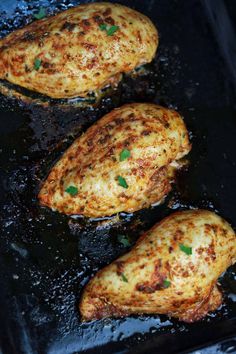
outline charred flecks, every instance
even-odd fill
[[[118,197],[119,199],[120,197],[120,199],[125,201],[129,199],[131,197],[128,196],[123,192],[119,194]]]
[[[217,233],[217,226],[215,225],[207,224],[206,222],[205,227],[205,232],[207,233],[211,233],[212,230],[214,233]]]
[[[165,280],[164,277],[160,283],[146,284],[137,284],[136,286],[136,290],[144,293],[151,294],[149,293],[154,293],[156,291],[165,289],[164,280]]]
[[[43,48],[45,44],[44,38],[42,36],[39,40],[38,44],[40,48]]]
[[[67,30],[70,32],[72,32],[76,26],[76,25],[75,23],[71,23],[66,21],[62,26],[60,30],[62,31]]]
[[[107,8],[103,13],[104,16],[109,16],[110,15],[112,11],[111,12],[111,8]]]
[[[114,155],[114,149],[112,146],[107,152],[106,156],[110,157]],[[116,161],[116,160],[115,159],[115,161]]]
[[[138,118],[136,118],[134,113],[130,113],[128,116],[130,120],[130,121],[134,121]]]
[[[111,17],[107,17],[106,19],[105,17],[105,22],[111,25],[114,25],[115,23],[114,19]]]
[[[33,32],[25,32],[23,36],[22,35],[22,40],[25,41],[29,41],[29,42],[37,40],[36,39],[36,34]]]
[[[123,146],[127,148],[128,147],[130,146],[131,142],[129,139],[126,139],[123,144]]]
[[[101,16],[97,15],[95,15],[94,17],[93,15],[93,20],[99,25],[104,23],[103,18]]]
[[[142,292],[150,294],[151,293],[156,292],[154,291],[159,290],[161,289],[156,289],[156,288],[149,285],[139,284],[136,285],[136,290]]]
[[[214,261],[216,258],[214,243],[215,242],[211,242],[211,244],[209,246],[206,250],[207,253],[211,260]]]
[[[87,145],[90,147],[94,146],[93,145],[93,140],[92,139],[88,139],[87,141]]]
[[[104,144],[110,139],[110,135],[108,134],[106,134],[106,135],[99,139],[98,142],[100,144]]]
[[[84,42],[86,43],[82,43],[80,44],[84,46],[83,47],[90,51],[95,51],[97,47],[97,46],[90,43]]]
[[[31,72],[31,70],[27,64],[25,64],[24,68],[25,66],[25,72],[27,73]]]
[[[115,126],[111,123],[107,124],[106,124],[104,128],[108,130],[112,130],[114,127]]]
[[[2,45],[0,48],[0,53],[9,48],[9,46],[7,45]]]
[[[119,275],[119,276],[123,274],[124,272],[124,262],[120,261],[116,261],[115,263],[117,267],[117,275]]]
[[[144,136],[148,136],[153,132],[150,130],[145,130],[143,131],[142,131],[141,135]]]
[[[117,118],[113,121],[117,124],[115,125],[119,125],[118,126],[123,124],[124,123],[124,119],[122,118]]]
[[[186,278],[190,276],[190,272],[189,274],[188,270],[186,270],[182,272],[181,275],[183,278]]]
[[[53,68],[54,65],[51,63],[47,62],[43,62],[42,61],[41,66],[46,69]]]
[[[82,25],[86,27],[89,27],[91,24],[90,23],[87,19],[83,19],[82,21]]]
[[[173,239],[175,242],[180,241],[181,241],[182,237],[183,237],[184,233],[182,230],[178,229],[177,229],[173,237]]]

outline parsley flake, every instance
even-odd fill
[[[41,61],[42,63],[41,59],[37,58],[36,58],[34,62],[34,68],[35,70],[39,70],[39,69],[41,65]]]
[[[106,31],[108,36],[112,36],[119,28],[119,26],[114,25],[112,26]]]
[[[125,273],[121,273],[121,277],[123,281],[128,283],[128,280],[124,274]]]
[[[65,191],[72,196],[74,196],[78,194],[78,188],[74,186],[72,186],[72,185],[68,187]]]
[[[192,247],[189,247],[185,245],[181,244],[179,244],[179,246],[180,250],[187,254],[188,255],[192,255]]]
[[[119,243],[120,243],[125,247],[126,247],[130,246],[130,242],[128,236],[124,235],[118,234],[117,238]]]
[[[131,154],[129,150],[125,149],[123,149],[120,154],[120,161],[123,161],[131,156]]]
[[[128,186],[128,185],[126,181],[122,176],[118,176],[118,184],[124,188],[126,188],[127,190]]]
[[[119,26],[113,25],[112,26],[108,28],[107,25],[108,24],[102,23],[104,24],[100,24],[99,27],[102,31],[106,31],[106,33],[108,36],[112,36],[119,28]]]
[[[34,19],[35,17],[38,21],[39,20],[45,17],[46,15],[46,10],[42,7],[41,6],[38,12],[39,13],[34,14]]]
[[[100,24],[99,27],[101,30],[107,30],[107,24]]]
[[[166,288],[170,287],[171,283],[169,280],[165,279],[163,282],[163,287]]]

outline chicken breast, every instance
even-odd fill
[[[193,322],[202,318],[210,311],[217,309],[222,302],[222,296],[216,284],[218,278],[236,259],[236,236],[230,225],[220,217],[212,212],[204,210],[192,210],[174,213],[156,225],[150,230],[142,235],[132,250],[98,272],[85,288],[79,306],[83,321],[88,321],[105,317],[127,316],[131,314],[166,314],[187,322]]]
[[[76,140],[52,169],[39,194],[40,204],[66,214],[80,214],[90,217],[99,217],[108,216],[122,211],[131,212],[147,207],[156,202],[160,201],[170,190],[174,171],[178,166],[178,161],[189,152],[191,147],[189,142],[187,129],[182,119],[178,113],[153,104],[141,103],[134,103],[125,105],[110,112],[89,128],[86,132]]]
[[[90,92],[100,89],[109,84],[119,81],[121,77],[120,74],[131,71],[136,67],[152,61],[158,45],[158,37],[156,28],[148,18],[136,11],[122,5],[103,2],[81,5],[47,18],[35,21],[22,29],[16,30],[0,41],[0,78],[7,80],[12,83],[48,96],[52,98],[68,98],[80,96],[84,97]]]

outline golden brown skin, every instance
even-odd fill
[[[205,316],[208,312],[218,308],[222,301],[222,296],[216,284],[219,277],[228,267],[236,261],[236,235],[228,223],[212,212],[204,210],[193,210],[174,213],[157,224],[150,230],[142,235],[132,250],[98,272],[85,288],[79,306],[83,321],[88,321],[105,317],[127,316],[131,314],[166,314],[187,322],[194,322]],[[187,254],[179,248],[181,244],[191,250],[193,254]]]
[[[158,44],[158,36],[156,28],[148,18],[136,11],[122,5],[105,3],[91,3],[75,7],[51,17],[36,21],[21,29],[15,31],[0,41],[0,78],[23,87],[43,94],[53,98],[68,98],[80,96],[85,97],[88,92],[97,90],[107,85],[119,81],[121,77],[120,73],[130,72],[136,67],[149,62],[153,60]],[[112,26],[118,26],[117,30],[110,36],[106,30],[99,28],[106,23],[108,31]],[[35,70],[35,59],[41,59],[41,66]]]
[[[90,217],[100,217],[112,215],[121,211],[132,212],[149,206],[154,203],[161,201],[170,190],[174,169],[178,167],[178,161],[189,152],[191,148],[186,127],[180,115],[176,112],[153,104],[141,103],[134,103],[125,105],[110,112],[92,126],[72,144],[59,161],[52,169],[39,194],[40,203],[65,214],[80,214]],[[120,161],[120,155],[125,148],[131,155],[123,161]],[[70,195],[66,190],[71,186],[76,187],[78,192],[76,195]],[[119,184],[118,176],[124,178],[127,184],[127,189]]]

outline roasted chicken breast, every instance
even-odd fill
[[[110,112],[92,126],[81,136],[76,140],[52,169],[39,194],[39,200],[41,204],[66,214],[82,214],[89,217],[99,217],[108,216],[122,211],[131,212],[147,207],[161,200],[170,191],[173,178],[174,170],[178,168],[179,160],[189,152],[191,147],[189,142],[187,129],[180,115],[176,112],[153,104],[141,103],[134,103],[125,105]]]
[[[36,21],[25,27],[13,32],[0,41],[0,78],[7,80],[12,83],[54,98],[68,98],[80,96],[84,97],[89,92],[100,89],[109,84],[119,81],[122,73],[129,72],[141,65],[152,61],[158,45],[158,37],[156,28],[148,18],[136,11],[122,5],[103,2],[81,5],[47,18]]]
[[[126,316],[130,314],[166,314],[187,322],[194,322],[205,316],[209,311],[217,309],[222,302],[222,295],[216,284],[219,276],[236,260],[236,236],[230,225],[220,217],[212,212],[204,210],[192,210],[174,213],[157,224],[150,230],[142,235],[132,250],[98,272],[85,288],[79,306],[83,321],[88,321],[105,317]]]

